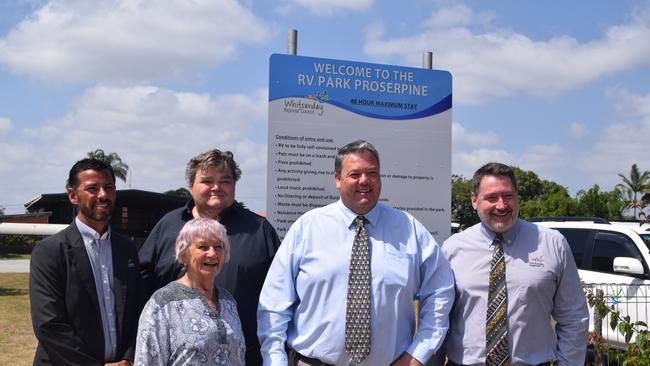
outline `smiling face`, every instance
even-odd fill
[[[78,183],[76,187],[71,187],[67,189],[67,194],[69,199],[72,204],[77,206],[78,216],[82,222],[101,234],[106,231],[112,214],[116,198],[116,187],[112,176],[108,170],[85,170],[78,173]]]
[[[378,161],[370,152],[365,151],[361,151],[357,153],[352,153],[345,156],[342,161],[341,170],[341,174],[335,174],[335,181],[340,193],[341,200],[346,207],[355,213],[361,215],[368,213],[378,202],[381,191],[381,181]]]
[[[473,207],[477,212],[483,224],[496,233],[503,233],[512,227],[516,221],[518,216],[518,200],[517,193],[509,177],[508,176],[486,175],[481,179],[477,196],[473,191],[471,197]]]
[[[195,176],[194,183],[189,187],[190,193],[194,201],[198,216],[203,217],[218,218],[224,210],[228,208],[234,203],[235,195],[235,181],[229,169],[221,170],[211,165],[210,167],[197,171]]]
[[[226,252],[224,243],[221,240],[207,239],[200,238],[190,243],[182,257],[182,261],[186,267],[189,276],[202,278],[208,281],[213,281],[220,271],[225,263],[226,259]]]

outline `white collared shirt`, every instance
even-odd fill
[[[103,329],[105,349],[105,362],[115,358],[117,344],[116,331],[115,298],[113,283],[113,273],[112,250],[110,238],[110,226],[104,234],[100,235],[93,229],[86,225],[77,217],[76,224],[81,234],[90,262],[92,268],[101,316]]]

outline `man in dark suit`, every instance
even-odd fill
[[[68,198],[77,210],[77,216],[70,226],[59,233],[43,240],[35,246],[31,257],[29,285],[32,321],[38,344],[33,365],[132,365],[139,316],[144,300],[144,287],[140,274],[137,250],[129,239],[111,230],[109,223],[116,199],[115,176],[111,166],[97,159],[84,159],[77,162],[70,170],[67,187]]]

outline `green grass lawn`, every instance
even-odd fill
[[[28,273],[0,273],[0,365],[31,365],[36,346],[36,340],[33,333],[31,322],[28,288]]]
[[[5,259],[30,259],[31,255],[32,254],[24,254],[8,253],[4,253],[0,252],[0,260]]]

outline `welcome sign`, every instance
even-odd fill
[[[334,158],[338,148],[354,140],[363,139],[373,143],[379,149],[382,180],[382,201],[411,213],[424,224],[439,242],[450,236],[450,209],[452,78],[449,72],[444,71],[288,55],[275,54],[270,57],[267,210],[268,218],[282,238],[291,225],[302,213],[338,200],[339,196],[334,183]]]

